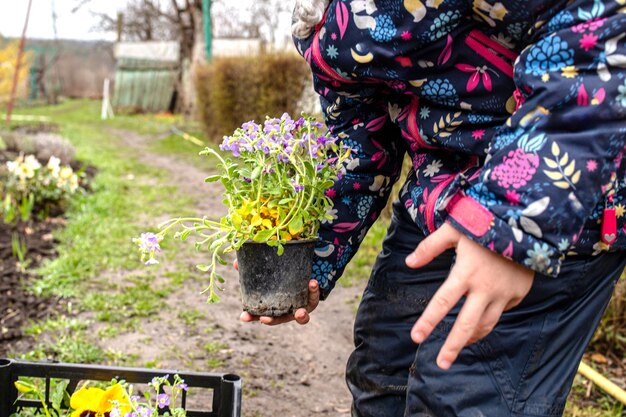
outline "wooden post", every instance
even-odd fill
[[[114,118],[114,114],[111,103],[110,98],[110,82],[109,78],[105,78],[103,88],[103,94],[101,112],[101,120],[105,120],[108,118]]]
[[[124,16],[122,12],[118,12],[117,19],[117,28],[116,26],[117,34],[117,41],[118,43],[122,41],[123,23],[123,18]]]
[[[6,121],[6,125],[9,126],[11,121],[11,116],[13,109],[15,97],[17,90],[17,86],[19,82],[19,73],[23,57],[25,45],[26,33],[28,25],[30,12],[31,10],[32,0],[29,0],[26,17],[23,29],[18,52],[13,80],[12,88],[7,107]]]

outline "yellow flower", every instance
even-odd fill
[[[616,215],[617,218],[619,218],[623,217],[626,211],[626,207],[625,206],[621,204],[617,204],[615,207]]]
[[[578,76],[578,71],[576,67],[574,66],[568,66],[561,69],[562,73],[561,75],[565,78],[574,78]]]
[[[239,214],[245,217],[249,215],[251,213],[253,205],[252,204],[250,200],[244,199],[240,208],[237,208],[235,211]]]
[[[28,393],[34,390],[34,387],[30,384],[23,381],[16,381],[14,384],[17,390],[21,393]]]
[[[73,174],[70,179],[69,182],[69,186],[70,190],[72,193],[76,191],[78,188],[79,184],[78,180],[78,176],[75,174]]]
[[[122,415],[123,415],[131,410],[130,405],[126,399],[120,384],[116,384],[105,390],[93,387],[84,387],[73,393],[70,399],[70,407],[75,410],[70,417],[79,417],[91,413],[96,417],[104,417],[105,413],[110,413],[113,408],[117,405]]]
[[[548,82],[550,78],[550,75],[548,73],[544,73],[541,78],[543,82]]]
[[[73,173],[73,172],[72,168],[68,166],[65,166],[61,168],[59,174],[59,178],[60,178],[67,181],[68,180],[72,177]]]
[[[50,173],[54,178],[58,177],[60,172],[61,167],[60,166],[60,159],[54,156],[51,156],[46,166]]]

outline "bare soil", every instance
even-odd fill
[[[60,301],[52,298],[40,298],[26,291],[27,285],[36,277],[28,271],[41,263],[43,259],[57,256],[54,247],[55,242],[51,232],[62,223],[63,219],[51,219],[40,223],[21,223],[17,225],[7,225],[0,221],[0,301],[0,357],[4,356],[10,349],[18,349],[22,341],[24,327],[32,320],[41,320],[60,307]],[[23,252],[22,262],[15,256],[14,242],[21,242],[17,244]]]

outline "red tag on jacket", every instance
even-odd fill
[[[615,208],[605,208],[603,212],[602,224],[601,233],[601,241],[606,244],[609,245],[613,244],[617,238],[617,220]]]

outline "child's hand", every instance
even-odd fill
[[[437,358],[438,367],[448,369],[455,360],[463,347],[476,341],[490,333],[497,323],[503,311],[513,308],[528,294],[534,279],[534,272],[475,243],[448,224],[444,224],[441,228],[422,241],[415,251],[406,258],[407,265],[412,268],[418,268],[427,264],[447,249],[456,248],[456,261],[447,278],[435,294],[423,313],[412,329],[411,336],[416,343],[422,343],[431,333],[434,328],[458,302],[465,295],[466,300]]]

